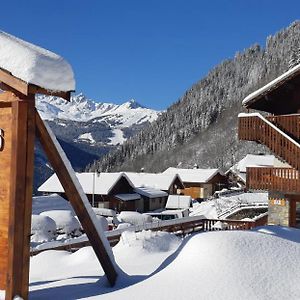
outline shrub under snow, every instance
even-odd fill
[[[48,242],[52,240],[56,237],[56,225],[55,221],[51,218],[47,216],[41,215],[32,215],[31,234],[31,242],[41,243],[44,242]]]
[[[58,234],[64,234],[68,236],[77,236],[81,235],[81,231],[80,230],[81,226],[79,222],[74,216],[71,211],[65,210],[53,210],[49,211],[46,211],[41,213],[40,215],[47,216],[53,219],[56,223],[56,227]]]
[[[152,218],[150,215],[142,214],[137,212],[131,211],[123,211],[118,215],[118,219],[122,222],[129,223],[133,225],[142,225],[146,223],[150,223],[152,222]]]

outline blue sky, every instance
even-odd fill
[[[255,43],[263,45],[267,36],[274,33],[287,26],[295,20],[300,19],[300,1],[258,0],[245,1],[157,0],[81,0],[17,1],[12,0],[1,3],[1,25],[0,29],[60,54],[71,63],[75,72],[77,84],[77,92],[83,92],[89,97],[99,101],[107,101],[120,103],[133,98],[145,106],[157,109],[164,109],[180,98],[189,87],[204,76],[213,67],[223,60],[234,56],[237,51],[241,51]]]

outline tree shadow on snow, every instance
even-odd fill
[[[59,299],[70,300],[83,298],[106,294],[123,289],[141,282],[159,273],[160,272],[173,262],[189,240],[192,237],[190,236],[184,238],[182,242],[174,253],[167,257],[155,271],[148,275],[129,275],[122,270],[118,266],[118,276],[117,281],[114,287],[111,287],[108,282],[106,276],[97,277],[95,276],[84,276],[67,278],[62,280],[47,281],[41,282],[35,282],[30,284],[30,286],[34,286],[51,283],[53,282],[64,281],[64,285],[52,287],[46,287],[39,290],[30,291],[30,300],[37,299],[41,300],[48,299]],[[67,284],[67,280],[75,279],[78,278],[94,279],[98,278],[97,282],[89,283],[71,284]]]

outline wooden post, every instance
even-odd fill
[[[73,170],[68,166],[63,158],[64,153],[63,152],[59,145],[56,145],[54,140],[37,111],[36,114],[36,127],[39,139],[48,159],[59,179],[65,191],[66,195],[72,206],[84,230],[88,237],[96,255],[106,275],[109,282],[112,286],[114,285],[117,277],[117,273],[113,262],[104,244],[109,245],[108,241],[105,235],[101,236],[101,233],[97,231],[96,223],[97,219],[92,219],[91,214],[94,214],[87,198],[85,194],[79,192],[78,180]]]
[[[6,130],[4,130],[4,143],[3,152],[8,151],[5,156],[0,158],[2,163],[6,168],[5,173],[2,174],[1,181],[6,187],[6,199],[0,199],[4,202],[8,216],[7,228],[8,228],[5,238],[1,240],[1,245],[6,243],[7,251],[2,255],[6,256],[7,262],[6,266],[1,266],[2,273],[0,278],[1,288],[3,288],[3,282],[5,276],[6,280],[4,286],[6,293],[6,300],[10,300],[18,295],[24,299],[28,299],[29,273],[30,233],[32,205],[32,193],[34,154],[35,122],[34,97],[33,95],[19,97],[8,92],[1,95],[2,100],[7,97],[6,102],[11,104],[9,121]],[[2,177],[6,174],[6,178]]]

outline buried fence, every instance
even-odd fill
[[[262,216],[254,221],[231,220],[223,219],[225,220],[213,219],[204,219],[198,216],[182,218],[173,220],[161,221],[132,226],[126,228],[118,229],[110,231],[106,231],[106,236],[111,246],[116,245],[120,240],[122,232],[128,230],[138,232],[143,230],[162,231],[171,232],[177,235],[184,235],[196,232],[218,231],[223,230],[249,230],[258,226],[262,226],[267,224],[267,214],[263,214]],[[81,237],[64,242],[51,242],[42,244],[31,250],[31,255],[35,255],[47,250],[65,250],[74,252],[75,251],[86,246],[90,246],[90,242],[86,236]]]

